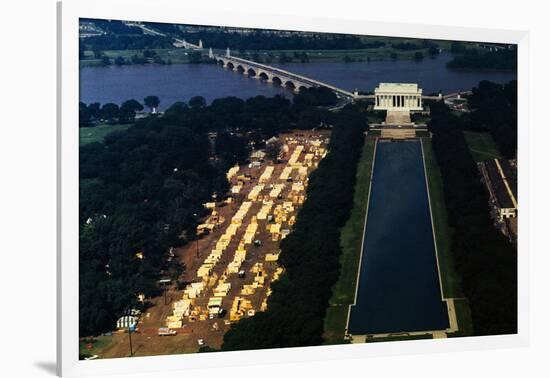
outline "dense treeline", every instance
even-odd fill
[[[215,100],[208,106],[202,97],[194,97],[187,103],[179,102],[172,105],[162,116],[154,115],[135,121],[135,125],[124,131],[109,134],[103,143],[91,143],[80,148],[80,211],[79,216],[80,238],[80,335],[85,336],[111,330],[117,318],[130,308],[138,306],[137,295],[142,294],[148,297],[158,294],[157,280],[165,275],[176,281],[184,267],[168,257],[169,247],[180,245],[195,238],[194,230],[203,210],[201,204],[209,200],[214,192],[224,196],[228,189],[225,173],[230,166],[247,159],[250,143],[259,145],[267,138],[282,130],[302,125],[316,128],[320,123],[300,123],[302,112],[328,114],[314,105],[327,99],[311,100],[311,93],[319,92],[313,89],[303,91],[295,97],[308,96],[299,106],[282,97],[267,98],[260,96],[244,100],[233,97]],[[208,132],[216,132],[217,137],[213,147],[209,141]]]
[[[206,135],[179,126],[164,118],[152,118],[139,121],[127,131],[111,134],[105,138],[105,143],[94,143],[80,148],[80,333],[84,336],[112,329],[116,318],[129,308],[137,305],[137,294],[143,294],[148,297],[157,294],[156,282],[164,271],[175,280],[182,268],[173,260],[169,263],[167,257],[168,247],[182,244],[180,237],[181,230],[190,230],[197,223],[193,214],[202,214],[200,204],[208,200],[213,192],[224,193],[228,186],[221,169],[209,164],[209,143]],[[144,259],[137,259],[137,252],[144,253]]]
[[[456,45],[451,50],[457,54],[451,61],[447,63],[447,66],[451,68],[468,69],[485,69],[508,70],[513,70],[517,69],[517,49],[500,49],[496,51],[490,51],[484,52],[477,49],[473,49],[461,48],[462,45]]]
[[[256,31],[249,33],[240,33],[232,31],[208,30],[204,30],[191,33],[184,33],[183,37],[190,41],[197,43],[201,39],[204,46],[213,48],[224,49],[228,47],[235,50],[301,50],[312,49],[310,50],[323,49],[329,50],[338,49],[353,49],[376,48],[385,46],[384,42],[378,41],[366,42],[357,36],[351,35],[330,34],[320,33],[304,33],[282,34],[275,32],[268,32]]]
[[[517,250],[494,226],[489,214],[488,195],[486,189],[481,182],[479,173],[466,143],[462,129],[464,125],[463,119],[453,115],[447,107],[441,103],[434,103],[431,107],[431,119],[429,126],[433,134],[432,144],[443,178],[445,201],[448,212],[448,220],[454,231],[452,237],[452,253],[458,272],[462,278],[463,288],[471,306],[473,325],[475,335],[509,334],[517,332]]]
[[[486,81],[481,81],[477,87],[473,89],[472,94],[469,98],[469,105],[472,110],[467,127],[480,131],[488,130],[497,144],[501,153],[508,158],[515,158],[517,149],[517,82],[515,80],[503,85]]]
[[[93,127],[99,122],[103,121],[107,123],[128,123],[134,121],[136,116],[136,112],[142,111],[144,109],[143,105],[134,99],[123,102],[120,106],[113,103],[107,103],[102,105],[98,102],[92,103],[88,105],[82,102],[79,102],[79,127]]]
[[[119,34],[139,35],[143,35],[142,29],[135,27],[130,27],[126,25],[121,21],[117,20],[91,19],[81,19],[80,22],[87,22],[92,23],[101,30],[106,33]]]
[[[144,34],[142,29],[137,27],[129,27],[120,21],[112,20],[90,19],[82,19],[79,21],[92,23],[106,34],[80,39],[80,51],[89,50],[96,52],[107,50],[138,50],[145,49],[168,48],[172,47],[172,42],[171,38],[157,35]]]
[[[105,34],[107,35],[94,36],[81,39],[80,42],[81,46],[86,50],[98,51],[111,50],[134,50],[151,49],[172,48],[172,43],[170,38],[154,35],[132,35],[110,34]]]
[[[279,281],[272,284],[273,293],[269,298],[267,311],[258,313],[253,317],[244,319],[234,324],[224,337],[222,350],[235,350],[318,345],[322,343],[323,321],[331,292],[331,288],[339,275],[340,229],[348,218],[353,202],[353,192],[356,168],[363,143],[363,133],[366,122],[364,116],[352,107],[349,106],[337,115],[330,142],[329,153],[310,177],[306,201],[298,216],[293,232],[281,242],[280,264],[285,267],[285,272]]]

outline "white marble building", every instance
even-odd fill
[[[389,110],[418,111],[422,111],[422,89],[418,87],[418,84],[406,83],[380,83],[374,92],[375,98],[375,110]]]

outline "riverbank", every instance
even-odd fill
[[[422,59],[430,59],[429,49],[403,50],[396,49],[389,46],[365,49],[319,50],[256,50],[232,51],[232,55],[266,64],[279,63],[345,63],[379,61],[412,60],[418,60],[417,52],[422,54]],[[179,48],[163,49],[121,50],[106,50],[101,53],[113,63],[116,58],[124,58],[126,65],[139,64],[154,64],[161,61],[170,64],[186,64],[193,63],[189,56],[194,50]],[[80,60],[80,67],[92,67],[105,65],[102,58],[96,57],[91,50],[86,50]],[[152,57],[144,58],[144,51],[154,51],[157,62]],[[147,63],[131,63],[134,56],[145,59]],[[225,50],[213,49],[214,54],[225,55]],[[208,50],[203,50],[201,54],[206,55]]]

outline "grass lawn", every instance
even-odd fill
[[[328,345],[333,344],[342,344],[350,342],[344,339],[345,328],[347,320],[348,310],[348,305],[341,304],[329,307],[326,312],[325,321],[324,325],[325,331],[323,336],[325,341],[324,344]]]
[[[368,343],[382,342],[393,341],[403,341],[412,340],[431,339],[433,338],[431,334],[427,333],[428,334],[413,335],[407,336],[409,335],[397,336],[386,337],[372,338],[367,338],[365,342]]]
[[[97,354],[99,355],[101,350],[110,345],[112,341],[112,336],[99,336],[93,338],[93,341],[88,340],[84,341],[83,339],[79,340],[79,354],[82,356],[92,356]],[[87,348],[87,344],[89,346],[91,343],[91,348]]]
[[[462,297],[461,280],[455,269],[452,257],[451,247],[452,229],[448,224],[447,212],[444,200],[443,183],[437,162],[432,148],[430,139],[422,139],[424,153],[426,170],[429,188],[433,220],[437,246],[438,257],[444,295],[449,298]]]
[[[457,332],[447,335],[450,337],[458,337],[473,336],[473,327],[471,315],[471,311],[468,299],[458,299],[454,301],[457,320],[459,330]]]
[[[79,142],[80,146],[95,142],[102,142],[107,134],[117,131],[122,131],[128,129],[133,124],[116,124],[112,125],[108,124],[100,124],[94,127],[85,127],[79,128]]]
[[[341,269],[339,279],[333,288],[330,302],[331,306],[327,311],[325,319],[325,339],[327,343],[342,343],[347,316],[348,304],[353,303],[362,243],[363,229],[368,200],[369,185],[372,168],[375,140],[366,138],[363,148],[361,158],[358,164],[354,194],[354,207],[347,222],[341,231],[340,242],[342,251],[340,258]]]
[[[465,137],[470,150],[475,161],[480,161],[487,160],[493,158],[498,158],[502,157],[498,149],[498,148],[489,132],[464,131]]]

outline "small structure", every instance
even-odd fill
[[[504,219],[511,218],[516,218],[518,209],[517,200],[517,173],[508,160],[504,159],[492,159],[482,163],[481,169],[489,191],[491,201],[495,206],[497,213],[498,219],[501,223]]]
[[[117,328],[120,329],[129,329],[134,332],[137,326],[139,318],[136,316],[128,315],[120,317],[117,321]]]

